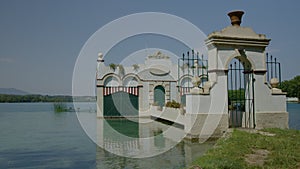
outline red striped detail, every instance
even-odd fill
[[[139,88],[137,87],[130,87],[119,86],[115,87],[104,87],[103,90],[103,96],[107,96],[118,92],[123,92],[137,96],[139,95]]]
[[[182,96],[189,93],[192,87],[180,87],[180,96]]]

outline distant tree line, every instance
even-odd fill
[[[68,95],[57,95],[53,96],[47,95],[16,95],[0,94],[0,103],[4,103],[23,102],[74,102],[72,101],[79,102],[89,102],[96,101],[96,97],[94,96],[77,96],[73,97]]]
[[[297,97],[299,101],[300,97],[300,75],[297,76],[290,80],[283,81],[280,86],[280,87],[283,91],[287,92],[287,97]]]
[[[16,95],[0,94],[0,102],[12,103],[13,102],[72,102],[73,99],[72,96],[66,96],[62,95],[58,96],[40,95]]]

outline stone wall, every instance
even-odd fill
[[[257,112],[256,115],[256,129],[271,128],[280,128],[284,129],[288,128],[288,112]]]
[[[182,112],[182,110],[178,108],[178,109],[166,107],[164,107],[160,110],[159,106],[151,106],[150,112],[152,117],[159,118],[173,122],[177,123],[178,124],[185,125],[185,116]]]

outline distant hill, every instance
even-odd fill
[[[31,93],[29,93],[18,89],[12,88],[0,88],[0,94],[15,95],[27,95]]]

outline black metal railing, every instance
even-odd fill
[[[269,81],[273,78],[277,78],[279,80],[279,84],[281,84],[281,66],[280,62],[278,62],[277,58],[276,58],[271,55],[269,56],[268,52],[266,55],[267,77],[267,82],[271,82]]]
[[[186,99],[186,94],[190,92],[190,90],[193,86],[191,85],[192,77],[197,76],[201,79],[201,83],[199,87],[201,87],[205,81],[208,81],[208,61],[206,58],[205,60],[203,55],[199,56],[199,52],[196,52],[193,50],[189,51],[186,51],[188,52],[182,54],[182,57],[178,59],[178,92],[180,92],[181,102],[182,105],[185,105]],[[181,83],[184,78],[188,78],[189,80],[188,85],[182,85]]]
[[[180,78],[187,75],[190,76],[196,76],[201,77],[202,82],[204,81],[208,81],[208,60],[203,58],[205,57],[203,55],[199,56],[199,52],[196,52],[193,50],[190,51],[192,52],[188,51],[187,52],[182,54],[182,58],[179,58],[178,61],[178,78]],[[191,87],[193,86],[189,86],[187,87]],[[177,85],[180,86],[180,84]]]

